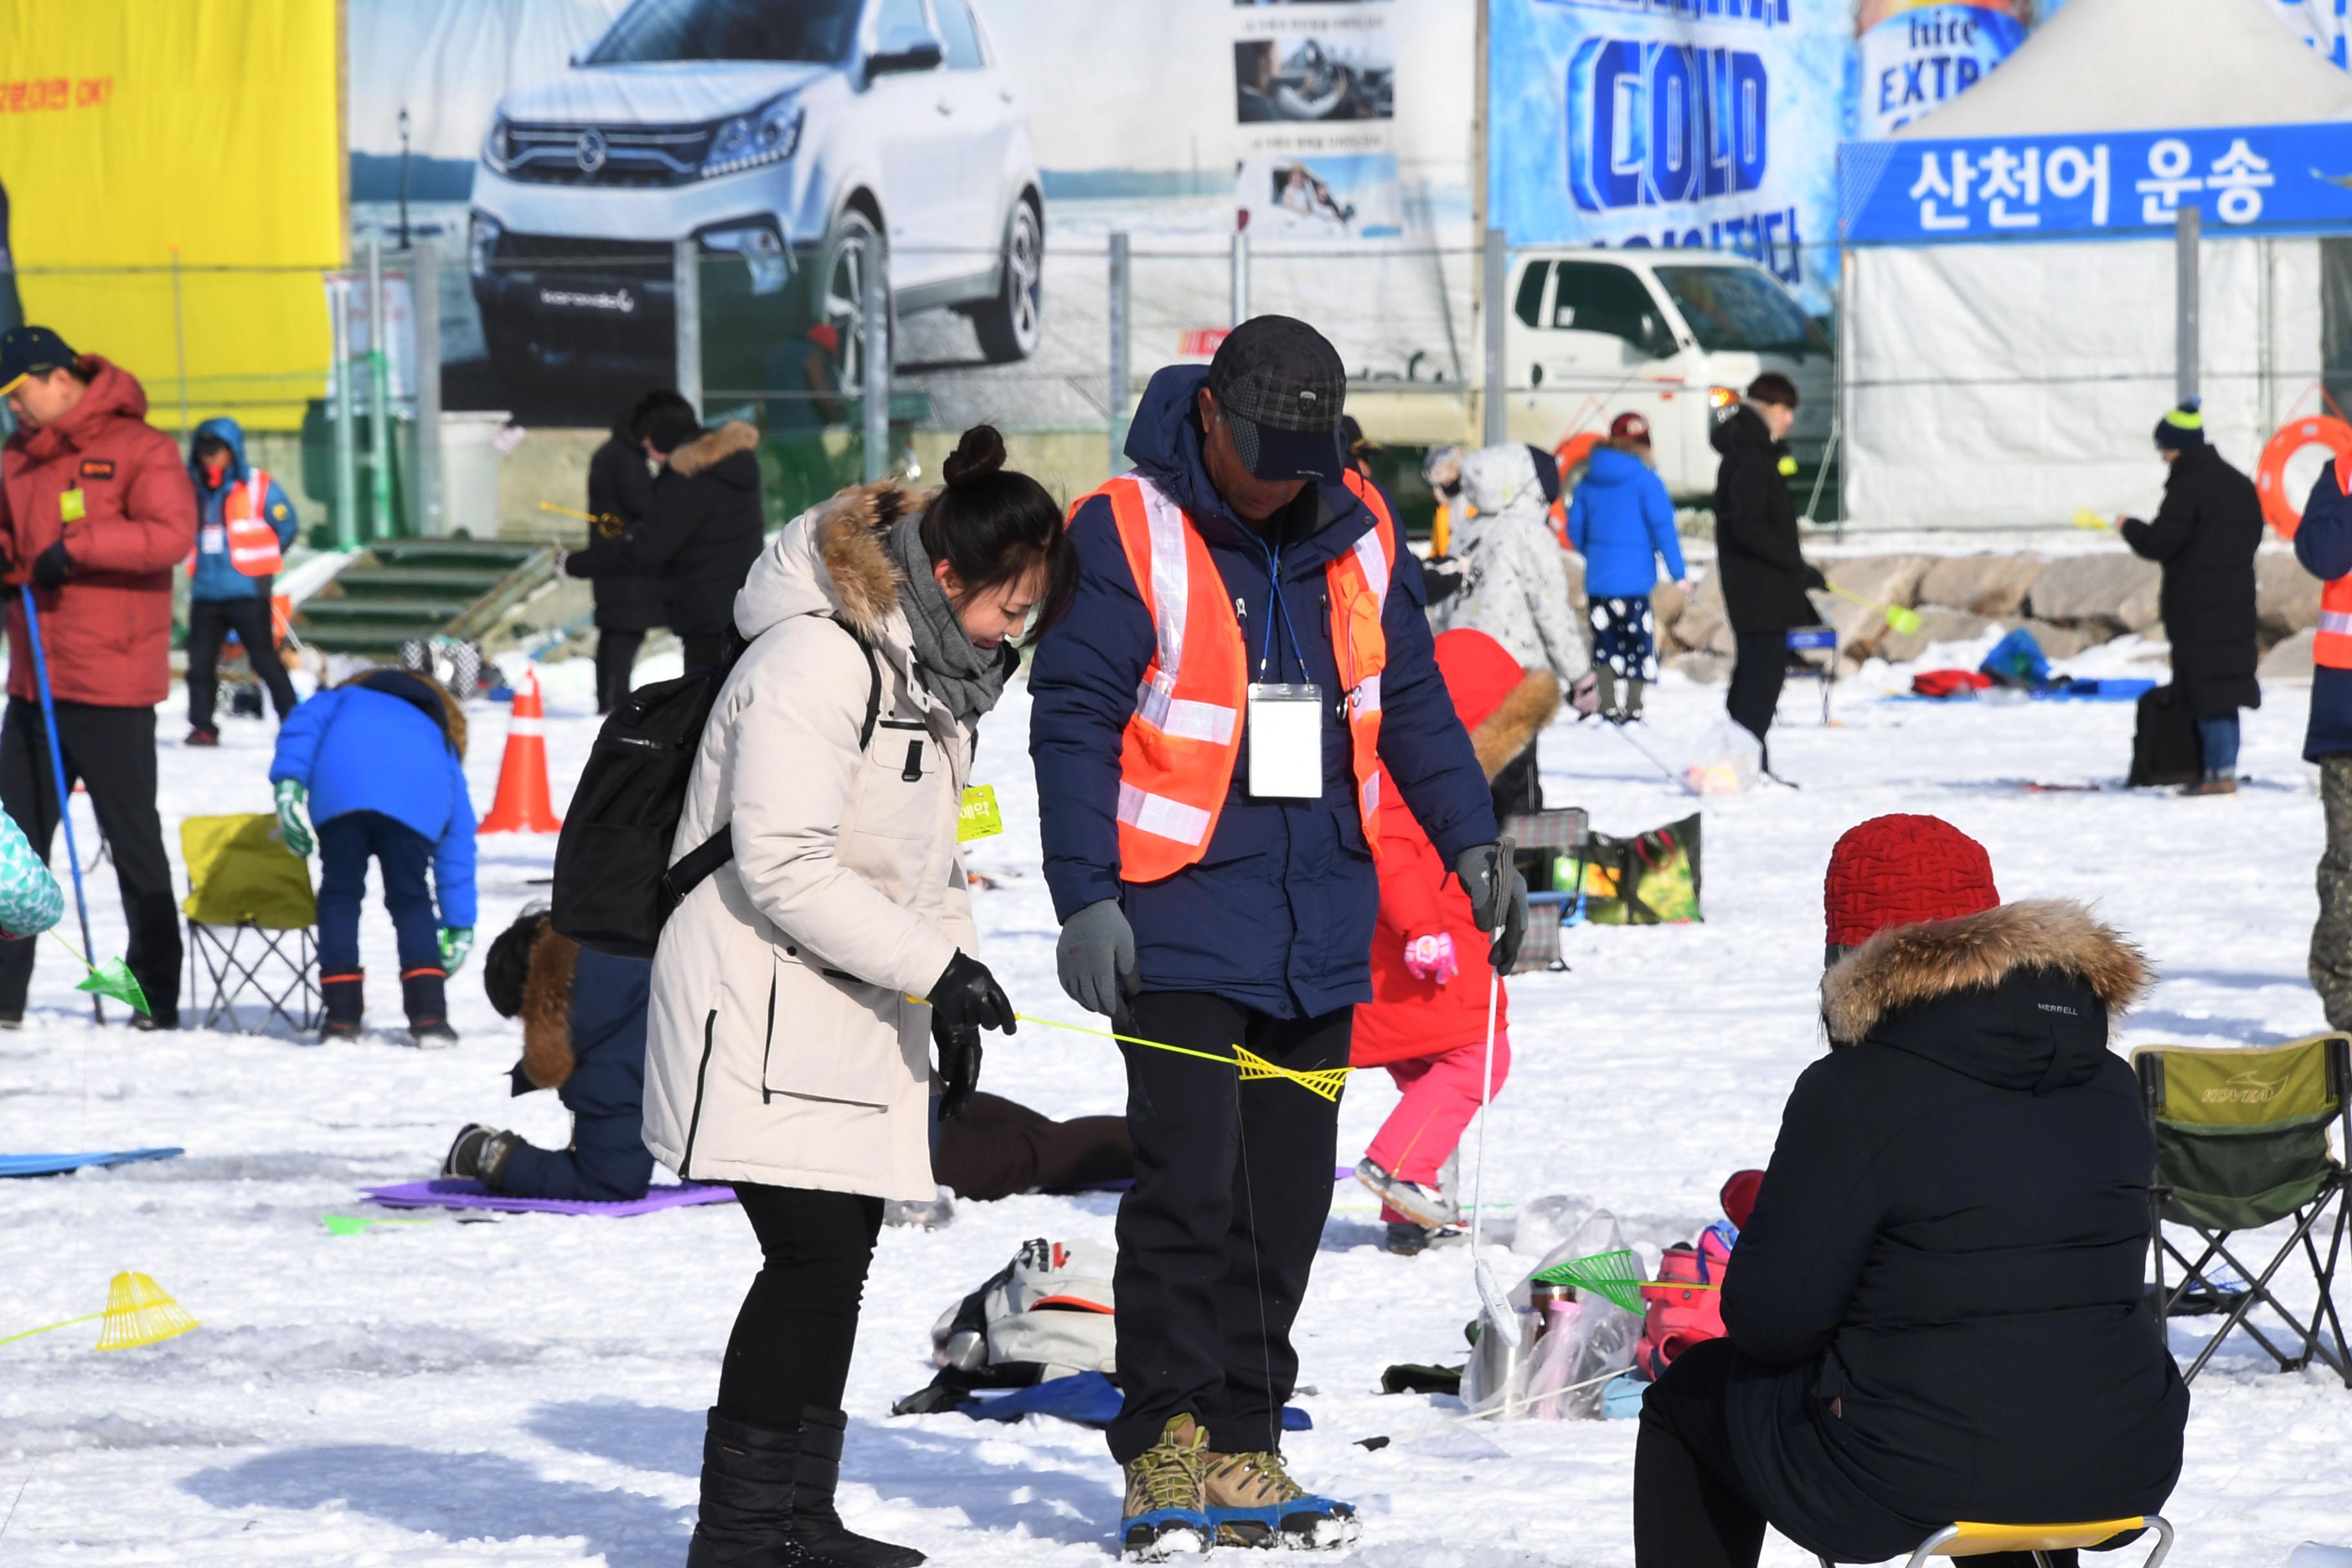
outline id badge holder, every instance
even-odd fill
[[[1247,689],[1246,734],[1249,742],[1249,794],[1255,798],[1319,798],[1323,790],[1321,694],[1313,684],[1251,684]]]

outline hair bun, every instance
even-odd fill
[[[964,431],[954,452],[945,459],[941,469],[946,484],[952,489],[981,482],[1003,470],[1007,457],[1003,437],[992,425],[981,424]]]

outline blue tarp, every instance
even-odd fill
[[[1091,1426],[1104,1427],[1118,1415],[1123,1405],[1123,1394],[1102,1373],[1089,1372],[1013,1390],[980,1392],[957,1409],[971,1418],[1013,1422],[1032,1415],[1048,1415]],[[1312,1420],[1305,1411],[1292,1405],[1284,1410],[1283,1426],[1286,1431],[1312,1430]]]
[[[59,1153],[0,1154],[0,1178],[52,1175],[87,1167],[105,1166],[172,1158],[181,1155],[184,1151],[177,1146],[132,1150]]]

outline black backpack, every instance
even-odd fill
[[[743,646],[733,637],[719,666],[635,689],[614,710],[602,726],[566,814],[554,861],[550,927],[584,947],[613,956],[651,960],[667,918],[692,889],[733,857],[730,831],[723,826],[673,864],[669,858],[703,731],[721,688]],[[859,750],[869,743],[878,720],[882,679],[873,649],[847,623],[835,617],[866,654],[871,682]]]
[[[2139,787],[2196,784],[2203,772],[2201,744],[2195,720],[2176,685],[2167,685],[2148,690],[2138,698],[2131,767],[2126,785]]]

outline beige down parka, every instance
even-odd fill
[[[971,736],[918,683],[887,530],[923,498],[888,484],[845,491],[792,521],[764,550],[735,600],[735,626],[751,643],[720,690],[699,747],[672,852],[679,856],[731,825],[734,858],[689,893],[665,926],[654,963],[645,1084],[645,1142],[677,1175],[917,1200],[935,1195],[929,1145],[929,1009],[907,998],[926,995],[957,951],[977,946],[957,837],[958,807],[971,760]],[[878,722],[864,752],[858,743],[879,668]],[[873,664],[835,616],[857,629],[876,654]]]

